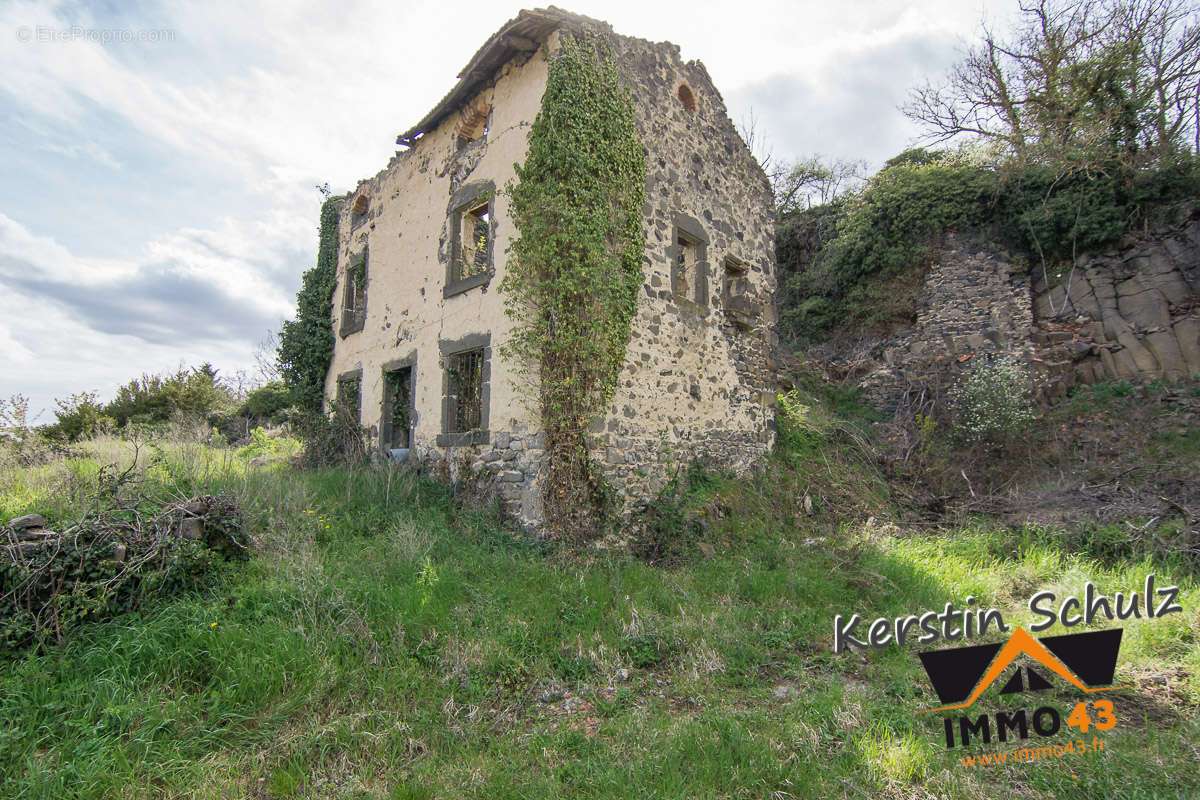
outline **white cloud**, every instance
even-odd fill
[[[113,169],[120,169],[120,164],[112,155],[94,142],[86,142],[68,145],[61,145],[47,142],[39,145],[38,149],[47,152],[64,156],[71,159],[86,159],[100,163]]]

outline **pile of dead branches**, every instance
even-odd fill
[[[53,530],[39,514],[24,515],[0,527],[0,647],[9,650],[53,642],[61,643],[79,622],[104,619],[139,608],[149,598],[166,596],[200,586],[212,567],[223,560],[248,556],[248,542],[242,532],[242,521],[235,503],[225,496],[201,496],[182,503],[156,504],[141,498],[90,512]]]

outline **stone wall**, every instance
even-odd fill
[[[633,325],[633,331],[611,411],[595,428],[595,455],[612,486],[624,496],[626,513],[655,496],[679,468],[695,460],[711,468],[741,473],[751,468],[773,446],[775,382],[768,357],[774,338],[776,281],[773,203],[768,181],[729,118],[722,99],[701,62],[682,62],[677,45],[616,37],[616,54],[631,88],[640,135],[647,150],[645,281]],[[677,233],[687,234],[702,245],[701,287],[682,287],[674,270],[678,254]]]
[[[936,251],[921,290],[914,324],[890,336],[869,342],[853,354],[834,359],[845,373],[857,378],[867,403],[890,412],[914,392],[936,394],[976,359],[1000,352],[1016,353],[1032,365],[1043,399],[1059,399],[1075,386],[1105,380],[1175,380],[1200,377],[1200,216],[1188,209],[1177,224],[1127,240],[1100,253],[1079,256],[1072,267],[1050,274],[982,241],[975,235],[947,234]]]
[[[859,384],[869,405],[892,412],[910,391],[935,396],[955,374],[968,366],[972,360],[990,353],[1016,352],[1027,358],[1033,357],[1033,321],[1027,268],[1007,253],[980,240],[976,235],[946,234],[936,249],[921,290],[915,324],[881,341],[871,342],[869,348],[847,362],[846,368],[861,376]]]

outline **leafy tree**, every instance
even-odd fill
[[[176,415],[199,419],[232,404],[231,394],[212,365],[207,362],[197,367],[178,370],[175,374],[161,375],[145,374],[119,388],[112,402],[104,407],[104,412],[113,418],[121,427],[131,422],[166,422]]]
[[[984,25],[981,43],[971,48],[941,85],[928,84],[913,91],[903,112],[927,128],[926,140],[937,142],[968,134],[999,142],[1018,162],[1059,162],[1097,164],[1117,159],[1128,168],[1169,163],[1180,151],[1200,150],[1200,20],[1194,5],[1182,0],[1032,0],[1022,3],[1020,22],[1013,39],[1003,39]]]

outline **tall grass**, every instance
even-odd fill
[[[619,555],[569,553],[530,541],[488,511],[458,507],[446,488],[397,467],[296,472],[282,464],[254,467],[231,452],[180,444],[139,451],[136,470],[145,491],[186,494],[224,491],[240,499],[257,552],[249,563],[227,567],[212,587],[91,628],[72,642],[41,655],[14,656],[0,664],[0,797],[244,797],[295,798],[785,797],[1197,796],[1198,588],[1183,578],[1183,615],[1129,623],[1120,671],[1138,689],[1116,698],[1120,721],[1105,757],[990,772],[963,770],[940,741],[940,720],[917,713],[934,699],[911,647],[833,655],[830,645],[834,614],[886,616],[939,607],[972,594],[1017,620],[1031,588],[1077,593],[1088,578],[1107,590],[1136,588],[1148,569],[1171,581],[1169,565],[1105,565],[1070,549],[1053,531],[1012,532],[980,526],[950,536],[892,529],[872,520],[883,505],[877,475],[828,429],[827,448],[785,445],[764,473],[742,479],[709,475],[687,498],[685,513],[705,520],[698,541],[668,570]],[[131,464],[131,446],[104,439],[73,458],[31,469],[0,470],[0,508],[5,517],[31,509],[64,519],[78,512],[103,464]]]

